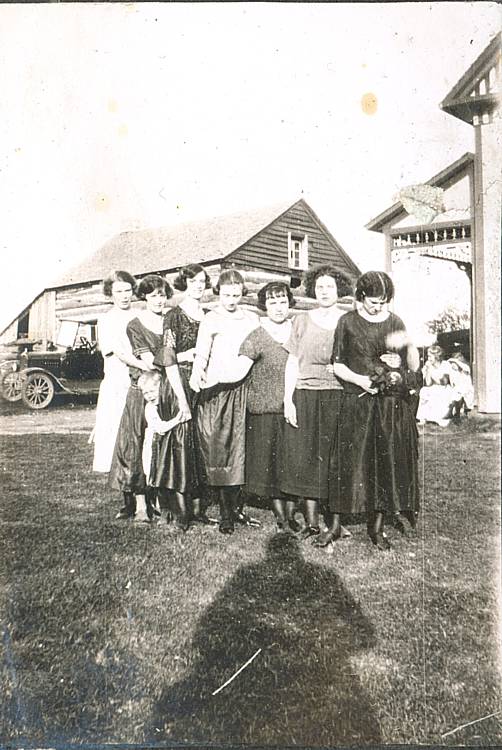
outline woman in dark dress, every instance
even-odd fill
[[[142,371],[134,367],[130,367],[130,385],[116,441],[108,482],[108,486],[123,493],[124,505],[118,515],[119,518],[133,518],[136,511],[136,495],[144,495],[146,491],[146,478],[143,470],[142,453],[145,425],[144,409],[145,405],[144,396],[137,384]],[[154,362],[155,354],[162,343],[163,315],[166,299],[172,295],[172,289],[162,277],[155,275],[148,275],[139,282],[137,293],[138,298],[146,301],[146,309],[139,311],[137,316],[128,323],[126,331],[129,338],[134,356],[138,358],[151,370],[155,369]]]
[[[400,531],[406,532],[400,513],[407,518],[411,525],[415,525],[419,504],[418,465],[418,437],[414,413],[410,399],[410,386],[419,367],[418,350],[410,343],[403,321],[386,308],[394,294],[393,284],[387,273],[367,272],[357,280],[355,295],[359,307],[340,318],[335,334],[332,358],[334,374],[343,382],[344,394],[330,459],[329,482],[329,506],[334,515],[330,529],[313,543],[323,546],[341,537],[340,514],[367,513],[368,533],[373,544],[383,550],[390,549],[390,544],[383,530],[384,513],[395,516],[394,524]]]
[[[195,347],[200,323],[204,317],[201,300],[205,290],[211,286],[209,275],[200,265],[191,264],[181,269],[173,284],[177,290],[186,292],[184,299],[164,316],[163,342],[155,357],[155,364],[161,367],[162,377],[160,392],[159,411],[161,418],[167,420],[173,418],[179,410],[188,419],[165,435],[154,437],[150,483],[164,494],[169,491],[174,497],[178,523],[184,530],[188,529],[190,517],[196,522],[210,524],[210,520],[201,508],[198,492],[198,479],[193,430],[194,423],[190,416],[194,409],[197,396],[189,385],[195,353]],[[161,522],[167,521],[167,502],[162,502]]]

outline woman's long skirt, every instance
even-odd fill
[[[245,444],[247,384],[242,382],[234,384],[221,384],[200,392],[196,414],[196,448],[200,482],[210,486],[232,486],[243,485],[245,481]]]
[[[246,489],[248,493],[257,495],[261,497],[280,497],[282,493],[280,489],[283,480],[284,466],[284,435],[286,422],[282,413],[247,414],[246,443]]]
[[[146,489],[146,479],[143,467],[142,454],[145,429],[144,398],[142,390],[132,385],[129,389],[117,436],[112,463],[108,479],[108,487],[125,492],[132,492],[136,494],[143,494]]]
[[[129,381],[128,376],[125,382],[105,376],[100,386],[96,409],[96,414],[93,443],[94,441],[93,472],[109,473],[113,456],[115,444],[121,419],[125,405],[129,388]]]
[[[333,437],[338,422],[342,393],[340,389],[324,390],[304,390],[296,389],[293,398],[296,407],[298,428],[294,428],[290,424],[285,424],[284,443],[284,470],[280,487],[282,492],[297,496],[323,500],[328,499],[328,471],[330,450]]]
[[[155,435],[152,447],[152,458],[149,479],[149,483],[152,487],[168,489],[183,493],[193,494],[197,492],[198,478],[194,437],[196,394],[189,388],[189,380],[191,372],[191,365],[184,366],[180,364],[179,371],[186,398],[192,412],[192,419],[175,427],[164,435]],[[179,403],[176,395],[168,379],[164,373],[161,384],[159,406],[159,416],[166,421],[175,417],[179,410]]]
[[[418,511],[419,504],[418,457],[418,434],[413,410],[406,400],[389,396],[344,394],[336,433],[330,458],[329,481],[329,506],[332,511],[342,513],[384,512],[391,513],[403,510]]]

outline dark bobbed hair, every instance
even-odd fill
[[[379,271],[370,271],[361,275],[357,280],[355,290],[355,299],[360,302],[366,297],[371,297],[380,298],[385,302],[390,302],[394,296],[394,285],[390,277],[386,273]]]
[[[296,306],[296,301],[291,291],[290,287],[286,282],[278,281],[272,281],[263,286],[259,291],[257,296],[258,298],[258,308],[263,311],[266,311],[266,300],[270,298],[286,296],[287,297],[290,308]]]
[[[306,273],[304,277],[304,283],[306,295],[311,298],[315,298],[315,288],[318,278],[325,276],[329,276],[333,278],[337,285],[339,296],[344,296],[351,292],[351,286],[349,278],[339,271],[332,264],[322,264],[324,265],[315,266]]]
[[[205,288],[207,289],[211,288],[211,280],[209,275],[205,269],[201,265],[195,264],[189,264],[179,269],[178,273],[173,282],[174,288],[179,291],[186,291],[187,287],[187,279],[192,279],[200,273],[203,272],[205,275]]]
[[[237,284],[242,286],[242,293],[244,297],[248,292],[244,279],[240,272],[235,269],[226,269],[221,272],[217,282],[213,289],[214,294],[219,295],[221,286],[233,284]]]
[[[172,297],[173,292],[169,284],[162,276],[154,274],[149,274],[139,281],[137,292],[138,299],[145,300],[146,296],[156,290],[163,290],[168,298]]]
[[[114,282],[121,282],[130,284],[133,292],[136,293],[137,287],[137,280],[129,272],[122,270],[113,270],[103,281],[103,295],[107,297],[112,297],[112,288]]]

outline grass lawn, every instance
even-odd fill
[[[112,520],[119,501],[105,490],[103,477],[90,474],[91,450],[84,435],[16,435],[0,437],[2,464],[0,606],[3,640],[0,745],[91,743],[159,743],[187,742],[268,745],[319,745],[404,743],[502,745],[502,713],[448,734],[463,725],[502,710],[499,629],[500,498],[499,493],[499,421],[474,415],[461,424],[443,430],[429,425],[420,440],[424,506],[416,536],[405,540],[389,529],[393,550],[379,553],[366,539],[364,525],[352,525],[353,538],[339,542],[326,553],[276,533],[271,513],[259,508],[253,512],[264,522],[261,529],[239,529],[230,539],[211,529],[193,528],[186,534]],[[211,694],[261,648],[255,659],[221,693]]]

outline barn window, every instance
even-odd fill
[[[288,266],[293,269],[306,270],[308,269],[308,235],[299,235],[288,232]]]

